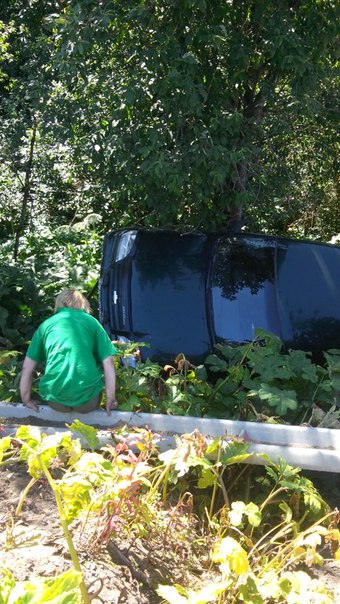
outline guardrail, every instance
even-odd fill
[[[51,423],[56,422],[56,429],[60,429],[61,424],[71,423],[76,419],[85,424],[112,431],[117,426],[125,425],[129,428],[146,426],[161,436],[160,448],[164,450],[174,445],[174,435],[190,433],[197,428],[204,436],[214,438],[225,435],[242,437],[250,442],[250,451],[255,453],[249,463],[264,465],[265,461],[258,455],[265,453],[274,463],[279,456],[292,466],[310,470],[340,473],[340,430],[305,426],[292,426],[288,425],[189,417],[115,411],[109,416],[102,409],[85,414],[72,412],[68,413],[58,413],[46,405],[42,405],[39,412],[35,412],[18,403],[0,403],[0,418],[13,420],[13,423],[20,423],[20,419],[30,419],[33,425],[37,419]]]

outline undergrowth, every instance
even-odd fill
[[[133,365],[127,362],[144,343],[118,344],[119,355],[116,359],[117,387],[117,399],[119,403],[119,410],[199,417],[269,422],[285,422],[291,424],[307,424],[320,427],[340,428],[340,350],[331,350],[324,353],[325,365],[313,363],[308,353],[298,350],[282,351],[282,344],[278,337],[258,329],[256,337],[252,342],[237,346],[217,345],[216,351],[207,358],[204,364],[196,367],[181,353],[172,365],[161,366],[148,360],[144,362],[139,361]],[[22,354],[12,350],[1,350],[0,355],[0,400],[7,402],[20,401],[18,388],[22,363]],[[33,381],[33,391],[37,392],[42,367]]]

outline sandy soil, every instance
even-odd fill
[[[0,468],[0,564],[10,569],[17,581],[32,580],[36,577],[51,577],[62,573],[72,567],[59,520],[53,496],[49,487],[44,479],[37,482],[29,493],[19,519],[14,517],[20,494],[30,480],[24,467],[16,465],[8,468]],[[100,599],[93,599],[93,603],[102,601],[106,604],[157,604],[161,600],[154,591],[141,583],[126,565],[115,563],[111,560],[109,554],[105,553],[93,556],[88,552],[85,544],[76,543],[86,583],[90,592],[100,591]]]

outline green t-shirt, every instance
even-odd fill
[[[99,393],[103,389],[102,367],[101,363],[105,358],[118,353],[104,329],[96,319],[84,311],[67,308],[60,308],[54,315],[43,322],[35,332],[27,352],[27,356],[34,361],[46,363],[45,371],[40,380],[39,393],[42,399],[68,406],[78,406],[88,401]]]

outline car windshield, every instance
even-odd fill
[[[241,240],[233,239],[219,240],[215,253],[215,258],[212,275],[212,293],[213,316],[215,333],[218,340],[236,343],[253,340],[255,334],[255,330],[259,328],[279,333],[279,328],[274,277],[274,261],[275,249],[264,240],[247,238]]]
[[[139,333],[142,340],[148,342],[151,335],[153,351],[161,358],[171,358],[184,351],[194,360],[203,353],[209,354],[210,342],[206,309],[206,292],[205,281],[206,277],[205,238],[194,236],[179,237],[175,234],[169,234],[161,239],[156,235],[145,234],[137,246],[131,267],[131,307],[133,331]]]

